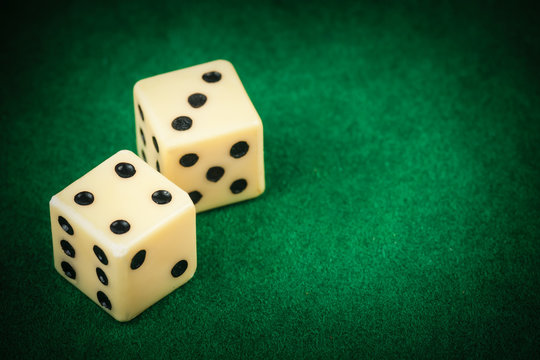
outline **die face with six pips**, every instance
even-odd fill
[[[252,198],[261,194],[265,190],[262,122],[231,63],[222,59],[140,80],[134,86],[134,100],[138,155],[189,194],[198,212]]]
[[[116,319],[120,321],[128,321],[176,288],[188,281],[194,274],[196,267],[195,208],[188,194],[154,170],[134,154],[128,151],[120,151],[53,197],[50,203],[51,223],[53,242],[54,263],[58,272]]]

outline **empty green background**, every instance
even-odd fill
[[[9,358],[232,358],[380,358],[529,357],[539,352],[540,259],[540,28],[534,3],[463,2],[388,2],[377,4],[356,2],[222,1],[75,2],[21,3],[15,11],[3,11],[0,101],[1,135],[1,352]],[[194,278],[129,323],[118,323],[57,274],[53,267],[48,201],[56,193],[120,149],[136,150],[131,88],[138,79],[220,58],[232,61],[264,123],[267,192],[260,198],[200,214],[197,218],[199,266]]]

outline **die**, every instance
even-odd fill
[[[134,85],[134,99],[137,145],[139,155],[151,165],[189,194],[199,212],[259,196],[265,190],[262,122],[232,64],[224,59],[206,63],[140,80]]]
[[[157,172],[132,152],[124,150],[117,153],[51,198],[50,209],[54,262],[54,266],[59,273],[117,320],[127,321],[133,318],[160,299],[192,278],[197,265],[196,247],[195,208],[188,194]]]

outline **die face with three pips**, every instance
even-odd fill
[[[153,169],[134,154],[124,150],[114,155],[53,197],[50,202],[50,208],[53,243],[54,265],[58,272],[116,319],[120,321],[129,321],[161,298],[188,281],[193,275],[197,266],[196,247],[195,208],[188,194]]]
[[[138,152],[143,159],[189,194],[198,212],[256,197],[265,191],[263,148],[263,130],[261,120],[231,63],[223,59],[143,79],[134,85],[135,120]]]

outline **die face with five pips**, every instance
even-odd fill
[[[128,321],[191,278],[196,268],[195,208],[189,195],[129,151],[120,151],[51,198],[50,208],[53,243],[54,263],[58,272],[116,319],[120,321]]]
[[[145,161],[187,192],[194,203],[198,212],[252,198],[262,194],[265,190],[262,122],[231,63],[224,60],[219,60],[139,80],[134,87],[134,98],[137,146],[139,154]]]

